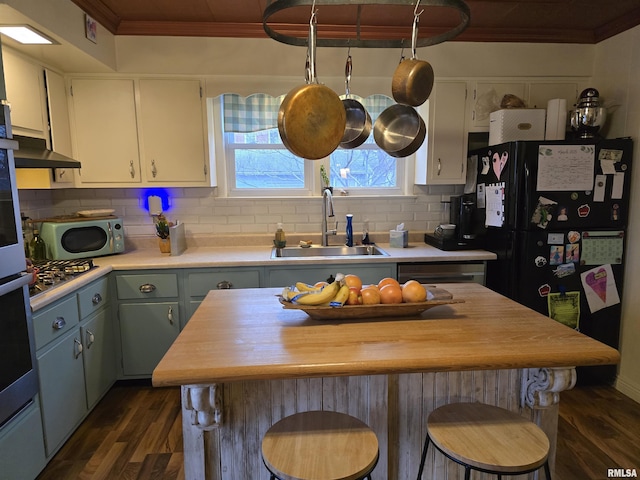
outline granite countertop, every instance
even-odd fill
[[[383,243],[378,245],[390,256],[327,257],[271,258],[272,246],[197,246],[187,248],[181,255],[175,256],[161,253],[158,248],[136,248],[121,254],[94,258],[94,264],[97,268],[81,275],[65,284],[37,295],[31,298],[31,307],[34,312],[48,305],[114,270],[133,270],[220,267],[265,266],[298,265],[312,264],[377,263],[430,262],[479,261],[495,260],[495,254],[481,250],[444,251],[425,244],[411,245],[407,248],[392,248]]]

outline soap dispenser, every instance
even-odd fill
[[[284,248],[286,245],[286,238],[282,223],[278,223],[277,228],[275,233],[274,246],[277,248]]]
[[[353,215],[351,214],[347,214],[346,217],[346,246],[351,247],[353,246],[353,230],[352,221]]]

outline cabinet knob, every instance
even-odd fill
[[[148,284],[144,284],[139,287],[139,291],[142,293],[151,293],[155,291],[156,290],[156,286],[152,284],[146,283]]]
[[[132,159],[130,162],[130,174],[132,179],[135,178],[135,172],[134,163]]]
[[[438,158],[438,162],[437,175],[440,176],[442,167],[441,162],[441,158]]]
[[[155,178],[157,175],[157,168],[155,164],[155,159],[152,159],[151,164],[151,168],[152,176]]]
[[[99,293],[97,293],[92,297],[92,301],[93,305],[97,305],[102,302],[103,299]]]
[[[63,329],[66,325],[66,321],[64,317],[57,317],[54,321],[51,327],[55,330],[59,330]]]
[[[229,289],[233,288],[233,284],[230,282],[225,280],[220,282],[216,284],[217,289]]]
[[[81,342],[76,338],[74,338],[75,349],[75,353],[74,355],[76,359],[81,355],[83,350],[83,346]]]

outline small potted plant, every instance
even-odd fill
[[[324,192],[324,190],[328,189],[332,194],[333,190],[330,184],[330,180],[325,168],[323,164],[320,168],[321,181],[322,185],[321,191]]]
[[[171,253],[170,232],[171,222],[167,221],[166,217],[162,214],[159,214],[155,226],[156,230],[156,234],[159,238],[159,248],[162,253]]]

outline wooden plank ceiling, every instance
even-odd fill
[[[541,42],[593,44],[640,24],[640,0],[465,0],[471,12],[469,27],[454,41]],[[267,36],[262,25],[263,12],[270,0],[71,0],[115,35],[142,35],[262,38]],[[363,5],[360,14],[361,38],[398,40],[410,37],[414,1],[407,0],[407,6]],[[343,5],[324,5],[318,0],[318,38],[348,38],[355,35],[358,12],[356,6],[345,0]],[[280,33],[305,38],[311,9],[307,6],[287,8],[269,18],[269,25]],[[450,29],[459,23],[460,17],[454,9],[439,7],[424,7],[425,11],[420,18],[419,38],[432,36]]]

